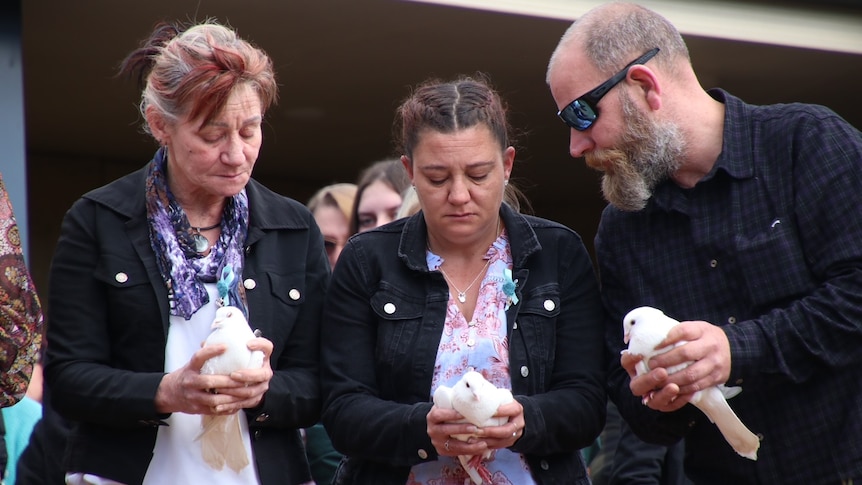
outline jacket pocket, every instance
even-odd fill
[[[102,254],[94,270],[94,278],[99,281],[113,288],[124,289],[137,287],[141,285],[148,285],[150,284],[146,270],[138,259],[126,259],[114,255]]]
[[[107,332],[112,342],[134,342],[137,347],[136,352],[126,353],[114,353],[111,358],[111,365],[118,368],[139,371],[164,370],[165,331],[157,295],[161,292],[166,292],[163,282],[160,287],[154,287],[142,262],[136,258],[124,258],[116,255],[102,254],[97,262],[93,272],[93,279],[99,283],[104,294],[97,296],[93,295],[87,296],[99,306],[97,312],[105,311],[103,325],[107,326]],[[100,325],[94,322],[87,322],[86,325]],[[66,298],[74,298],[74,293],[70,293]],[[70,289],[70,292],[78,292],[78,289]]]
[[[389,375],[397,374],[399,369],[404,370],[408,368],[417,347],[416,339],[419,335],[425,309],[425,300],[406,294],[393,285],[382,282],[380,288],[371,295],[370,302],[372,309],[377,317],[377,336],[375,353],[378,366],[382,366]],[[397,382],[398,377],[393,377],[392,381]]]
[[[249,323],[251,327],[262,331],[262,336],[272,341],[280,350],[293,330],[299,317],[303,304],[306,300],[306,291],[304,275],[293,275],[270,272],[263,272],[254,274],[246,275],[240,284],[244,285],[248,303]]]
[[[289,306],[297,306],[302,304],[305,299],[305,280],[304,276],[294,276],[268,272],[264,274],[269,284],[271,295],[283,303]],[[256,275],[249,278],[253,281],[257,281],[262,275]]]
[[[104,285],[106,294],[104,300],[109,313],[109,322],[127,322],[134,321],[139,318],[152,318],[153,313],[149,312],[144,316],[140,310],[150,308],[159,308],[155,292],[145,268],[139,259],[128,259],[112,255],[102,254],[94,269],[94,279]]]
[[[556,320],[560,313],[560,304],[561,300],[558,283],[551,283],[530,289],[524,292],[513,329],[510,347],[518,345],[517,339],[523,347],[527,362],[526,369],[513,369],[514,375],[519,373],[524,377],[528,377],[529,385],[531,393],[540,393],[546,391],[550,373],[555,359],[556,339]]]

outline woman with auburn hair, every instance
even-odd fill
[[[144,87],[140,107],[146,130],[160,146],[145,167],[82,196],[65,215],[51,270],[49,296],[51,309],[45,377],[55,409],[72,423],[65,464],[66,484],[307,484],[311,480],[299,430],[318,422],[320,405],[318,379],[318,326],[330,271],[318,227],[305,205],[274,193],[250,177],[261,147],[264,115],[276,99],[277,87],[270,57],[228,28],[210,21],[188,27],[163,24],[123,62],[122,73],[141,73]],[[239,343],[263,354],[263,366],[250,365],[227,375],[202,374],[203,363],[227,350],[224,345],[200,347],[210,332],[218,308],[235,306],[261,336]],[[237,436],[225,440],[233,452],[203,453],[202,417],[236,416]]]

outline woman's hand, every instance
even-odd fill
[[[455,410],[441,408],[435,405],[427,415],[427,432],[439,455],[449,456],[464,455],[480,455],[489,450],[511,447],[523,434],[525,423],[522,405],[516,400],[499,407],[495,417],[507,417],[508,421],[504,425],[479,428],[469,423],[463,423],[464,417]]]
[[[444,456],[473,455],[482,453],[488,448],[483,441],[480,445],[475,438],[471,438],[467,441],[463,441],[455,437],[456,434],[465,438],[478,432],[478,428],[472,424],[464,422],[464,417],[455,410],[434,405],[426,416],[427,426],[427,432],[438,454]]]
[[[508,422],[499,426],[490,426],[478,429],[477,438],[484,441],[489,449],[510,448],[523,435],[525,424],[525,420],[523,412],[523,407],[517,400],[499,406],[495,417],[508,417]]]
[[[225,345],[215,345],[203,347],[194,354],[185,366],[165,375],[157,390],[155,401],[157,411],[161,413],[183,412],[189,414],[231,414],[241,409],[258,406],[269,387],[269,382],[273,375],[270,360],[273,347],[272,342],[264,338],[254,338],[247,343],[249,349],[264,352],[263,366],[256,369],[244,369],[236,371],[229,375],[201,375],[201,368],[207,360],[226,351]]]

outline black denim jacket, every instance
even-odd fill
[[[336,448],[346,455],[335,481],[340,484],[405,484],[411,466],[438,458],[426,430],[433,371],[448,302],[448,287],[439,271],[429,272],[426,262],[426,227],[422,213],[352,237],[340,257],[325,303],[322,344],[323,421]],[[605,375],[603,365],[603,312],[592,264],[579,236],[561,224],[516,213],[504,204],[500,212],[509,235],[519,302],[507,310],[508,339],[513,393],[524,408],[526,428],[511,450],[525,454],[538,484],[570,484],[589,483],[579,449],[589,445],[601,431],[605,418]]]
[[[66,214],[52,266],[49,299],[52,310],[48,327],[49,347],[45,373],[55,410],[73,423],[66,455],[66,471],[90,473],[130,484],[141,483],[150,462],[159,427],[167,416],[156,412],[154,396],[164,373],[165,345],[170,322],[168,295],[149,242],[144,193],[146,167],[82,196]],[[247,186],[250,216],[243,273],[251,325],[274,343],[271,359],[274,374],[262,405],[246,410],[255,464],[261,484],[299,484],[312,479],[298,428],[315,424],[320,410],[318,369],[319,323],[329,272],[321,235],[310,212],[301,204],[271,191],[252,179]]]

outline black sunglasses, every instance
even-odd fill
[[[644,64],[659,52],[660,48],[654,48],[627,65],[619,72],[595,88],[570,103],[557,113],[564,123],[575,130],[584,131],[592,126],[599,114],[597,104],[602,98],[608,92],[625,78],[630,67],[639,64]]]

